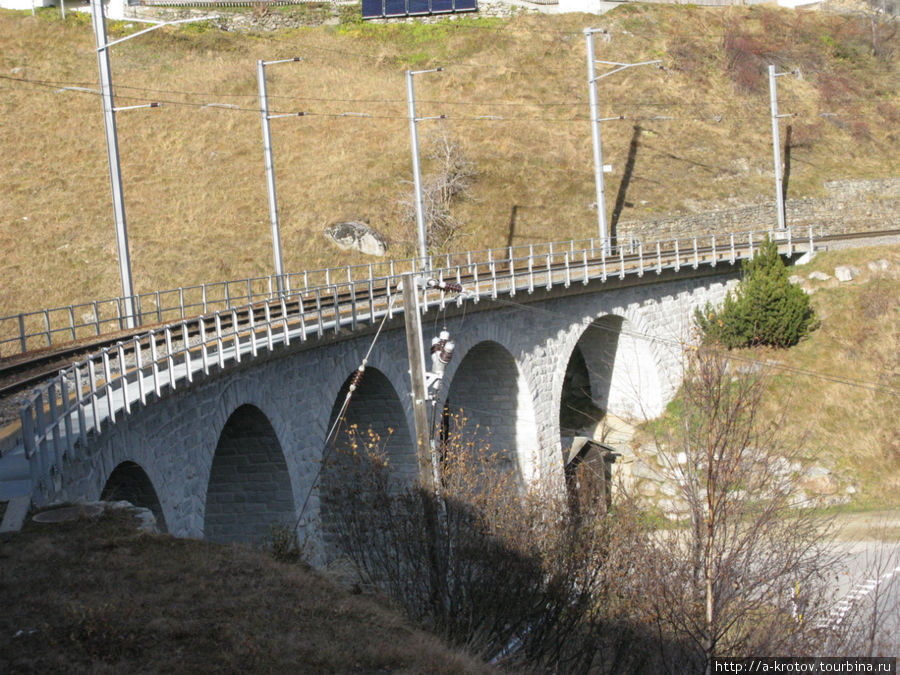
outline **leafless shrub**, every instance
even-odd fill
[[[786,653],[803,654],[817,641],[810,618],[828,613],[829,583],[836,559],[830,548],[829,520],[797,501],[789,478],[775,469],[780,463],[794,461],[798,455],[782,442],[780,420],[763,420],[759,414],[768,382],[763,372],[737,373],[728,368],[728,360],[718,352],[702,350],[694,353],[686,368],[682,408],[676,427],[659,442],[660,458],[673,478],[688,515],[688,528],[656,536],[646,563],[657,578],[649,582],[648,595],[654,605],[661,632],[673,636],[672,643],[687,646],[673,662],[707,671],[714,657]]]
[[[624,508],[615,518],[604,515],[605,504],[592,509],[583,506],[578,518],[571,517],[562,498],[522,490],[508,459],[458,429],[451,433],[442,453],[440,498],[392,485],[386,457],[378,443],[357,442],[357,450],[347,458],[341,509],[336,529],[342,550],[356,565],[364,581],[386,591],[415,619],[487,660],[518,670],[624,672],[646,668],[656,639],[649,620],[637,611],[643,590],[637,568],[642,532],[636,512]],[[431,539],[423,502],[430,501],[438,515],[437,533]]]
[[[453,206],[459,201],[471,198],[469,190],[476,176],[475,165],[465,154],[459,141],[442,126],[425,140],[425,158],[433,170],[422,177],[423,212],[429,246],[436,249],[446,246],[459,232],[460,224],[453,212]],[[416,219],[415,194],[404,194],[400,201],[403,221],[408,228],[415,229]]]

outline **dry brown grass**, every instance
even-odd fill
[[[28,524],[26,530],[0,546],[0,580],[4,609],[0,622],[0,668],[5,672],[384,672],[414,673],[437,672],[473,673],[487,670],[480,662],[445,647],[437,639],[413,628],[377,598],[348,594],[318,574],[296,565],[279,564],[261,553],[246,548],[137,533],[124,513],[108,512],[97,519],[52,525]]]
[[[604,16],[520,16],[509,21],[463,20],[454,24],[322,27],[244,36],[199,28],[165,29],[112,48],[112,68],[120,106],[161,99],[165,107],[119,114],[119,136],[135,285],[137,292],[271,272],[271,248],[254,61],[300,55],[305,62],[270,67],[268,81],[272,111],[369,112],[376,118],[314,116],[272,121],[285,267],[294,270],[346,264],[360,259],[324,244],[321,228],[342,218],[365,218],[393,241],[392,256],[407,255],[415,238],[400,225],[399,196],[411,174],[403,71],[408,67],[447,66],[446,72],[420,76],[415,83],[420,115],[449,114],[446,125],[476,165],[480,177],[457,213],[465,235],[453,245],[470,248],[591,236],[596,229],[582,27],[601,25],[610,29],[612,40],[597,42],[597,58],[630,61],[664,58],[668,71],[638,68],[601,80],[601,116],[628,114],[628,121],[603,124],[604,160],[615,168],[607,177],[607,202],[614,205],[635,123],[641,126],[635,168],[621,216],[623,220],[683,209],[688,201],[770,199],[771,147],[767,92],[759,90],[761,60],[777,57],[780,67],[802,67],[804,80],[779,80],[781,110],[802,113],[803,143],[794,149],[789,196],[820,194],[823,179],[896,175],[899,144],[892,120],[898,115],[896,62],[881,62],[865,53],[862,34],[852,19],[763,8],[718,9],[625,5]],[[3,252],[1,315],[119,294],[100,102],[96,96],[6,80],[0,81],[0,151],[4,159],[3,197],[0,201],[0,248]],[[0,12],[0,76],[97,86],[97,67],[89,21],[71,13],[66,24],[50,9],[33,17],[23,12]],[[726,35],[744,37],[755,66],[735,77],[722,48]],[[236,104],[245,111],[198,107],[207,102]],[[481,115],[502,115],[505,120],[472,120]],[[111,29],[116,36],[130,29],[118,24]]]
[[[852,501],[859,507],[900,506],[900,426],[900,398],[897,384],[900,379],[900,250],[894,246],[820,253],[809,265],[795,268],[791,272],[806,278],[812,271],[820,271],[833,276],[835,266],[843,264],[856,266],[862,273],[852,282],[806,280],[805,284],[817,290],[810,299],[820,321],[819,329],[791,350],[747,350],[750,356],[821,374],[828,379],[786,372],[775,375],[771,403],[773,409],[787,408],[789,423],[803,440],[808,460],[835,467],[836,476],[845,484],[854,484],[859,490]],[[871,271],[867,263],[882,259],[889,261],[889,272]]]

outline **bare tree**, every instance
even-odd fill
[[[898,16],[900,16],[900,2],[896,0],[867,0],[864,14],[869,24],[872,55],[885,62],[889,62],[893,57],[896,47],[896,39],[898,32]]]
[[[450,242],[459,232],[460,224],[453,212],[452,206],[458,201],[470,198],[469,190],[476,176],[475,165],[465,154],[459,141],[447,131],[443,125],[427,137],[424,144],[426,148],[425,159],[431,163],[432,171],[422,178],[422,188],[424,215],[428,240],[432,247],[439,248]],[[400,200],[403,222],[413,228],[416,221],[415,195],[406,193]]]
[[[648,591],[662,633],[684,648],[683,653],[670,655],[669,666],[678,670],[689,666],[710,673],[714,657],[764,654],[804,653],[815,635],[809,617],[824,614],[828,604],[829,573],[834,571],[835,557],[830,548],[829,522],[806,505],[795,503],[790,479],[779,467],[797,458],[796,444],[785,443],[781,419],[765,421],[761,412],[768,379],[763,372],[735,372],[724,355],[714,350],[694,351],[685,370],[680,418],[666,438],[658,440],[661,461],[677,487],[688,516],[689,528],[658,532],[650,553]]]

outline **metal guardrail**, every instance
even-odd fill
[[[15,314],[0,318],[0,356],[9,356],[76,340],[125,330],[131,317],[136,326],[159,324],[275,298],[278,294],[278,277],[273,275],[187,286],[137,295],[132,299],[136,316],[128,317],[126,297],[117,297]],[[327,287],[338,281],[370,281],[376,278],[396,275],[421,269],[422,260],[414,257],[395,261],[377,262],[306,271],[283,275],[282,282],[286,292],[301,290],[305,292],[318,287]],[[439,265],[447,267],[480,259],[514,258],[545,253],[552,255],[566,248],[573,252],[577,249],[597,250],[599,240],[590,239],[452,253],[429,257],[428,262],[431,269]],[[628,247],[633,253],[636,243],[629,240]]]
[[[114,424],[121,414],[130,414],[133,407],[145,405],[149,397],[190,384],[196,375],[256,356],[258,352],[296,341],[302,342],[347,328],[354,332],[362,324],[372,324],[396,311],[393,305],[402,276],[391,266],[391,274],[383,276],[343,280],[302,292],[292,291],[268,300],[263,306],[264,318],[259,320],[248,310],[249,324],[239,325],[237,306],[189,319],[184,318],[107,348],[69,366],[39,388],[21,405],[21,421],[25,454],[30,463],[33,487],[43,490],[88,441],[88,435],[99,433],[104,424]],[[630,275],[661,274],[664,269],[697,268],[701,265],[731,264],[754,255],[766,233],[747,233],[740,235],[661,241],[648,248],[639,243],[634,254],[626,254],[623,246],[610,256],[591,242],[591,248],[551,245],[539,253],[529,246],[527,255],[515,257],[516,248],[502,249],[507,255],[498,259],[492,249],[485,260],[478,261],[463,253],[466,259],[458,262],[451,255],[441,257],[429,275],[439,281],[465,282],[465,295],[450,300],[438,287],[422,289],[422,312],[472,300],[551,288]],[[797,243],[789,230],[780,234],[780,246],[791,256]],[[808,246],[813,249],[813,231],[809,229]],[[296,302],[296,312],[288,310]]]

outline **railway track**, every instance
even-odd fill
[[[183,321],[156,323],[85,338],[24,353],[0,360],[0,427],[18,418],[18,403],[31,389],[73,363],[104,350],[117,350],[119,363],[136,360],[136,352],[155,354],[164,335],[168,348],[190,346],[204,341],[213,323],[219,331],[233,329],[255,332],[257,325],[288,317],[293,323],[307,312],[333,314],[345,303],[361,303],[384,306],[392,289],[389,277],[363,282],[348,282],[325,287],[308,288],[285,297],[256,302],[249,306],[188,318]],[[547,260],[540,268],[541,274],[564,275],[573,266],[610,269],[609,276],[653,269],[664,264],[687,266],[702,263],[718,254],[713,246],[704,246],[691,249],[656,249],[627,254],[622,250],[605,257],[589,256],[578,250],[570,261],[566,252],[564,261]],[[488,279],[505,278],[512,286],[535,270],[534,260],[515,259],[477,262],[452,269],[435,270],[435,274],[445,273],[447,279],[470,289]],[[817,237],[815,243],[817,248],[857,245],[876,240],[900,241],[900,229]],[[746,254],[747,244],[737,248],[738,255]],[[166,330],[171,325],[179,326],[177,331]]]

